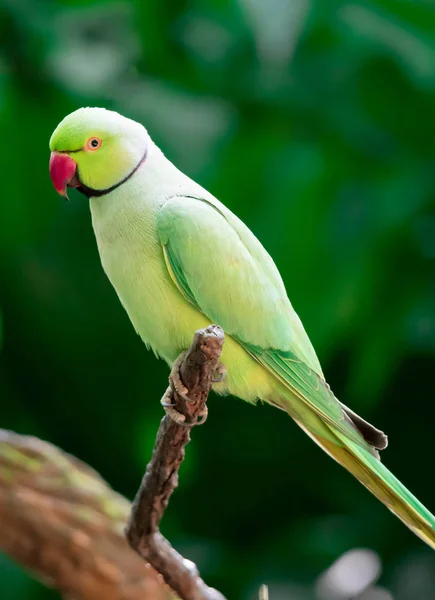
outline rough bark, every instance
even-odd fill
[[[32,572],[47,585],[57,589],[69,600],[167,600],[172,597],[159,575],[130,548],[124,536],[124,529],[131,507],[129,502],[111,489],[97,473],[84,463],[48,443],[32,437],[23,436],[0,429],[0,549]]]

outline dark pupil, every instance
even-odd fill
[[[94,139],[92,140],[91,141],[91,146],[95,148],[96,147],[97,147],[99,143],[98,140]]]

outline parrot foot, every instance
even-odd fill
[[[169,382],[170,384],[161,400],[161,403],[168,416],[178,425],[190,427],[202,424],[207,420],[208,412],[207,406],[204,407],[197,417],[196,421],[186,423],[186,416],[177,410],[173,401],[174,393],[187,403],[193,402],[188,395],[188,390],[181,380],[179,370],[185,355],[183,351],[175,361],[172,366],[169,378]]]
[[[192,402],[188,396],[188,389],[184,385],[181,380],[179,370],[182,362],[186,353],[182,352],[178,357],[173,364],[171,370],[169,378],[170,387],[172,391],[177,393],[185,402]]]
[[[227,372],[226,366],[221,363],[220,362],[217,368],[214,373],[214,376],[212,380],[212,383],[219,383],[223,381],[226,376]]]
[[[161,400],[161,403],[166,413],[177,425],[189,427],[202,424],[207,420],[208,414],[208,409],[206,405],[204,406],[203,410],[199,413],[195,422],[186,423],[186,416],[178,411],[175,407],[175,404],[172,402],[173,398],[173,390],[171,386],[169,386]]]

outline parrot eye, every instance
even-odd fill
[[[89,139],[86,144],[86,149],[90,151],[94,151],[101,147],[102,142],[99,138],[95,137],[93,137]]]

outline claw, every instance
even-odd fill
[[[170,384],[171,390],[172,391],[176,393],[186,402],[191,402],[191,401],[187,394],[188,394],[188,390],[182,383],[181,385],[181,380],[175,381],[171,375],[169,380]]]
[[[188,426],[189,424],[185,423],[186,416],[181,413],[174,408],[172,407],[166,407],[164,406],[165,411],[168,416],[178,425]]]
[[[193,424],[196,425],[201,425],[205,423],[208,417],[208,409],[206,405],[205,404],[203,411],[199,414],[195,423]]]
[[[186,402],[193,402],[188,396],[189,390],[185,387],[181,380],[179,370],[185,355],[184,351],[176,360],[172,366],[169,378],[169,386],[161,399],[161,403],[167,415],[176,423],[181,426],[191,427],[205,423],[208,416],[208,409],[206,405],[199,414],[194,422],[186,422],[186,416],[178,411],[175,407],[176,405],[173,401],[175,393]],[[225,366],[220,364],[216,370],[217,378],[212,380],[215,383],[222,381],[226,374],[226,370]]]
[[[169,378],[169,382],[172,389],[175,392],[186,402],[192,402],[188,396],[188,389],[184,385],[181,380],[179,372],[179,369],[185,354],[185,352],[179,356],[173,364],[170,374]]]
[[[223,381],[226,376],[227,372],[225,365],[224,365],[220,363],[215,371],[214,377],[212,379],[212,383],[219,383]]]
[[[205,406],[202,412],[198,416],[196,422],[190,422],[186,423],[186,416],[178,411],[175,407],[175,404],[172,402],[173,398],[173,391],[171,386],[169,386],[166,391],[161,400],[161,404],[163,407],[167,415],[177,424],[181,426],[191,427],[197,425],[203,424],[207,420],[208,412],[207,406]]]
[[[204,411],[199,414],[195,422],[186,422],[186,416],[171,406],[166,406],[162,403],[164,407],[166,413],[176,424],[180,426],[191,427],[205,423],[207,419],[208,415],[208,411],[206,407]]]
[[[168,408],[175,407],[175,403],[172,403],[164,401],[162,397],[161,404],[164,408]]]

